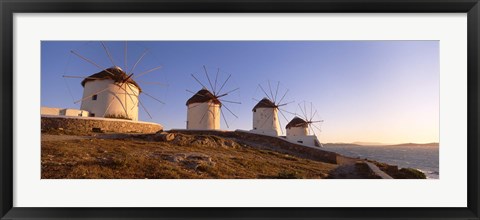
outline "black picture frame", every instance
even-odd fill
[[[0,0],[1,16],[1,39],[0,46],[2,50],[0,60],[1,103],[0,162],[0,219],[138,219],[142,218],[181,219],[346,219],[383,219],[388,218],[407,219],[479,219],[479,149],[479,96],[480,92],[479,79],[479,43],[480,7],[479,0],[312,0],[259,0],[255,1],[221,0],[112,0],[69,1],[65,0]],[[468,207],[464,208],[40,208],[23,208],[13,207],[13,123],[13,63],[13,13],[85,13],[167,13],[178,12],[201,13],[207,12],[212,13],[243,13],[247,12],[260,13],[301,12],[316,13],[448,13],[467,13],[468,31],[468,171]]]

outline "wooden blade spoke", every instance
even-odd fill
[[[202,84],[192,73],[191,76],[203,87],[201,88],[206,88],[204,89],[208,88]]]
[[[281,103],[289,91],[288,88],[287,90],[278,103]]]
[[[133,104],[134,104],[131,109],[132,110],[135,106],[138,103],[135,103],[135,102],[129,93],[126,89],[127,88],[123,88],[123,85],[129,86],[130,89],[135,96],[137,96],[137,102],[139,102],[138,94],[136,94],[130,85],[131,84],[125,83],[121,83],[123,84],[118,85],[120,84],[114,84],[116,85],[125,92],[126,96],[127,94],[128,96]],[[127,111],[126,114],[128,115]]]
[[[133,72],[134,72],[135,69],[138,64],[148,52],[148,50],[145,50],[144,52],[139,58],[134,65],[129,73],[129,74]]]
[[[105,68],[97,64],[91,60],[83,56],[72,50],[70,52],[84,60],[106,72],[112,75],[113,76],[114,76],[116,75],[112,73]]]
[[[270,114],[269,115],[264,121],[260,127],[263,127],[273,114],[273,112]]]
[[[281,133],[282,137],[284,135],[283,128],[281,121],[282,120],[278,120],[279,122]],[[288,121],[287,119],[286,121]],[[285,117],[285,116],[284,115],[284,117]]]
[[[305,114],[300,104],[300,102],[298,105],[303,115],[304,117],[305,115]],[[306,116],[305,119],[307,119]]]
[[[113,101],[115,98],[115,96],[113,96],[108,105],[103,115],[104,118],[105,116],[108,111],[110,107],[113,102]]]
[[[85,97],[81,99],[74,102],[76,105],[79,101],[80,102],[89,98],[93,96],[101,93],[109,89],[109,87],[105,88],[104,88],[93,93],[92,94]]]
[[[131,73],[131,74],[127,76],[127,77],[122,80],[122,83],[126,83],[133,75],[133,73]]]
[[[68,91],[71,97],[73,102],[75,102],[75,99],[68,83],[66,79],[64,77],[64,81]]]
[[[313,115],[313,105],[311,101],[310,106],[311,107],[310,110],[311,110],[310,113],[310,118],[311,116],[310,120],[313,120],[312,113]]]
[[[310,130],[310,132],[312,132],[315,137],[316,135],[315,133],[314,130],[311,125],[313,124],[309,124],[309,126],[308,126]]]
[[[237,118],[239,117],[233,113],[226,105],[222,103],[222,106],[226,108],[231,114]]]
[[[284,115],[282,111],[279,111],[285,120],[288,122],[288,120],[285,115]],[[279,121],[280,121],[280,120],[279,119]]]
[[[128,72],[128,67],[127,56],[128,44],[127,46],[128,42],[126,41],[125,40],[124,49],[124,57],[125,71]]]
[[[221,95],[217,96],[217,98],[222,97],[228,95],[228,94],[238,90],[239,89],[241,88],[237,88],[232,90],[231,90]]]
[[[217,92],[219,94],[220,93],[222,89],[230,78],[231,77],[231,73],[224,82],[220,88]]]
[[[227,127],[228,129],[229,127],[229,126],[225,116],[223,112],[223,111],[220,110],[222,116]]]
[[[104,43],[105,42],[101,41],[101,46],[102,44],[103,48],[105,51],[107,55],[113,66],[116,66],[110,53],[108,49]]]
[[[293,103],[296,101],[291,101],[283,104],[279,104],[278,107],[285,106],[289,104]]]
[[[216,74],[214,87],[214,91],[216,91],[217,86],[217,82],[218,76],[220,70],[221,69],[217,68],[217,73]]]
[[[147,113],[150,118],[151,120],[152,118],[152,117],[150,113],[149,113],[147,109],[140,100],[140,98],[138,101],[141,106],[146,113]]]
[[[271,87],[270,80],[266,81],[268,82],[269,90],[270,93],[272,98],[271,101],[275,103],[275,99],[273,95],[273,93]]]
[[[210,110],[206,110],[208,111],[205,111],[198,123],[200,124],[203,120],[206,115],[209,111]],[[209,109],[210,105],[211,104],[208,104],[208,108],[207,109]]]
[[[132,106],[131,111],[135,106],[136,105],[140,102],[139,95],[139,94],[135,92],[135,91],[131,86],[129,83],[125,83],[130,89],[130,90],[133,94],[134,95],[137,97],[137,101],[138,103],[135,103],[135,102],[129,93],[125,90],[124,90],[131,100],[134,105]],[[120,85],[120,89],[121,88],[123,89],[122,85]]]
[[[272,100],[268,95],[261,85],[259,83],[259,86],[263,92],[269,100]]]
[[[144,94],[153,99],[163,104],[164,104],[166,103],[162,101],[147,93],[143,91],[142,90],[142,94]]]
[[[281,109],[279,108],[280,111],[288,113],[295,116],[298,114],[290,112],[283,109]],[[287,119],[287,121],[288,121],[288,120]]]
[[[162,68],[162,66],[158,66],[158,67],[153,68],[149,70],[148,70],[136,75],[137,76],[133,78],[135,79],[146,74],[154,71],[158,69]]]
[[[215,91],[210,79],[207,71],[205,65],[203,65],[204,71],[210,86],[211,86],[211,89],[214,95],[215,95]]]
[[[219,99],[220,101],[230,103],[237,104],[241,104],[241,102],[232,101],[221,99]]]
[[[136,93],[132,87],[131,87],[130,83],[126,82],[123,82],[122,84],[118,85],[116,85],[123,89],[122,85],[123,87],[123,84],[124,84],[128,86],[133,94],[138,97],[139,95],[139,93]],[[128,94],[129,94],[125,89],[123,90]]]
[[[316,109],[313,115],[312,118],[313,119],[317,113],[317,110]]]
[[[135,80],[136,82],[144,84],[154,85],[158,85],[163,87],[167,87],[170,85],[165,83],[159,82],[153,82],[143,81]]]
[[[313,124],[310,124],[319,131],[321,132],[321,128],[320,128]]]
[[[277,98],[277,96],[279,88],[280,81],[278,81],[276,90],[274,99],[276,100]]]
[[[126,84],[130,89],[135,96],[137,96],[137,100],[140,105],[145,112],[147,113],[150,118],[151,120],[152,118],[152,117],[148,110],[147,109],[144,105],[140,100],[138,96],[132,88],[129,83],[126,83]],[[124,89],[120,85],[120,88],[124,90],[129,96],[131,100],[134,105],[131,109],[133,109],[133,107],[134,107],[136,103],[133,100],[130,94]],[[142,93],[146,94],[143,92],[142,92]]]
[[[308,115],[307,117],[308,113],[307,115],[306,104],[306,102],[303,103],[304,105],[305,119],[306,120],[308,120]]]

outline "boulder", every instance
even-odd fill
[[[201,167],[204,169],[207,167],[211,167],[215,166],[215,163],[210,156],[204,154],[198,153],[189,153],[191,154],[187,154],[186,159],[183,161],[182,162],[185,167],[196,171]]]
[[[422,172],[416,169],[410,168],[401,168],[398,172],[398,174],[394,177],[397,179],[426,179],[426,175]]]
[[[153,140],[158,141],[164,141],[169,142],[174,140],[175,138],[175,134],[171,133],[163,132],[159,132],[154,135]]]

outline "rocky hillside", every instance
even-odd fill
[[[86,178],[95,179],[99,178],[144,179],[198,178],[229,179],[234,178],[249,179],[266,178],[270,179],[285,178],[381,178],[365,164],[376,164],[379,168],[393,177],[402,178],[418,178],[419,176],[410,175],[412,171],[400,171],[395,166],[346,157],[330,152],[298,145],[276,138],[242,132],[234,132],[212,131],[205,132],[197,131],[172,131],[153,134],[110,134],[88,133],[77,136],[59,130],[42,133],[42,178],[67,178],[71,179]]]

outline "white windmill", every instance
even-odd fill
[[[277,113],[280,113],[287,122],[288,120],[283,112],[293,114],[280,107],[283,107],[293,102],[283,102],[289,90],[285,90],[280,88],[280,82],[274,82],[273,90],[270,81],[267,81],[269,93],[263,88],[267,86],[259,84],[258,86],[261,90],[265,96],[264,98],[259,101],[255,99],[254,100],[258,102],[252,110],[253,114],[253,128],[251,132],[268,135],[274,136],[278,136],[283,133],[280,120]],[[278,99],[280,94],[281,98]]]
[[[229,126],[225,115],[221,110],[223,107],[235,117],[238,118],[225,103],[241,104],[240,102],[225,100],[224,97],[238,90],[238,88],[225,92],[221,92],[224,88],[231,76],[230,74],[223,83],[219,82],[219,75],[220,71],[218,68],[213,84],[208,73],[207,68],[203,65],[204,72],[210,86],[210,87],[205,86],[194,74],[190,75],[203,87],[199,91],[195,93],[189,90],[186,90],[194,95],[186,101],[187,109],[187,121],[186,128],[193,130],[215,130],[220,129],[220,117],[222,117],[228,129]]]
[[[89,117],[98,117],[124,119],[138,121],[138,106],[140,105],[151,119],[151,115],[138,96],[143,94],[164,105],[164,103],[155,97],[143,91],[138,83],[135,79],[148,73],[152,72],[161,68],[161,65],[136,74],[134,72],[139,64],[148,52],[148,49],[142,53],[128,72],[127,49],[129,44],[125,41],[124,48],[125,70],[118,66],[115,62],[107,46],[104,42],[99,42],[109,60],[113,66],[108,68],[89,58],[71,49],[71,53],[97,68],[100,71],[87,77],[78,76],[62,75],[66,78],[83,78],[81,85],[84,87],[82,99],[75,101],[75,104],[81,102],[81,110],[89,111]],[[154,84],[157,82],[148,82]]]
[[[318,139],[316,135],[315,130],[319,132],[321,131],[320,127],[314,124],[323,122],[323,120],[318,120],[318,111],[314,108],[312,103],[309,103],[309,105],[304,101],[303,103],[299,103],[298,106],[302,114],[295,117],[286,125],[286,133],[287,133],[286,137],[289,141],[306,145],[313,146],[322,147],[322,145]]]

